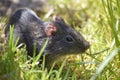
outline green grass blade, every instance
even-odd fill
[[[116,49],[111,52],[110,54],[101,64],[94,75],[92,76],[90,80],[96,80],[96,79],[103,70],[105,67],[110,61],[111,60],[112,60],[114,56],[116,56],[119,50],[117,47]]]
[[[57,76],[57,79],[60,79],[60,76],[62,72],[64,66],[66,62],[66,59],[68,58],[65,58],[60,68],[59,69]]]
[[[32,65],[32,69],[30,70],[34,69],[35,65],[36,67],[37,60],[38,62],[43,52],[46,47],[49,40],[49,38],[47,38],[42,48],[39,53],[36,57],[34,57]],[[43,64],[46,63],[44,61],[46,60],[43,60]],[[44,57],[43,59],[45,59]],[[43,66],[44,66],[45,65],[43,65]]]
[[[35,60],[35,62],[39,60],[41,55],[42,55],[42,54],[48,43],[49,39],[50,38],[47,38],[44,44],[44,45],[40,51],[40,52]]]
[[[63,80],[67,80],[70,70],[70,68],[69,66],[66,72],[65,76]]]

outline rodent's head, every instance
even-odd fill
[[[64,55],[68,54],[72,54],[81,53],[88,49],[90,45],[89,42],[86,41],[83,36],[71,27],[68,26],[61,17],[57,16],[56,16],[53,21],[47,23],[45,31],[47,36],[49,37],[49,42],[45,50],[45,54],[46,53],[50,56],[54,58],[55,57]]]

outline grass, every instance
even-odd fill
[[[25,47],[21,49],[18,49],[18,45],[17,47],[13,42],[13,36],[10,37],[10,39],[9,43],[5,44],[4,43],[1,36],[0,37],[0,80],[81,80],[119,80],[120,78],[120,31],[120,1],[118,0],[95,0],[97,1],[91,0],[68,0],[70,1],[64,0],[52,0],[48,2],[55,10],[56,11],[46,13],[45,17],[42,18],[46,20],[46,14],[48,18],[50,15],[57,14],[63,17],[68,24],[69,24],[82,34],[90,43],[91,45],[90,49],[85,53],[87,54],[74,55],[76,56],[71,55],[67,56],[63,62],[58,62],[58,63],[54,65],[49,69],[45,68],[45,60],[43,60],[41,67],[38,67],[38,60],[41,55],[42,51],[43,51],[45,46],[44,45],[40,53],[37,57],[30,58],[28,61],[27,56],[27,55]],[[2,27],[2,29],[0,25],[0,36],[1,35],[2,35],[4,31],[4,27]],[[4,23],[6,19],[2,19],[0,23],[0,24]],[[11,36],[14,29],[12,27],[11,29]],[[56,67],[57,65],[57,69],[53,69],[54,66]],[[47,43],[47,39],[45,44],[46,45]],[[15,53],[14,55],[15,51],[17,51],[16,54]],[[45,59],[45,57],[42,58]],[[50,11],[52,10],[47,10]]]

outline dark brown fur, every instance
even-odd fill
[[[46,62],[49,63],[55,60],[55,59],[68,54],[76,54],[81,53],[88,49],[90,45],[89,44],[83,37],[82,35],[72,28],[67,25],[62,18],[58,16],[53,19],[52,21],[46,22],[42,21],[33,11],[27,8],[23,8],[16,11],[10,18],[8,25],[5,30],[6,37],[9,39],[9,33],[10,25],[14,25],[14,40],[16,40],[19,36],[19,40],[18,45],[21,43],[25,43],[27,48],[28,54],[28,55],[33,56],[33,52],[34,42],[36,45],[36,55],[38,54],[41,49],[41,48],[44,44],[47,38],[49,38],[48,44],[47,45],[43,53],[44,54],[46,54],[46,60],[50,62]]]

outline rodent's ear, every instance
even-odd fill
[[[65,22],[63,18],[59,16],[53,16],[53,21],[61,22],[65,24]]]
[[[52,36],[52,32],[53,33],[57,31],[57,28],[54,23],[50,22],[48,23],[47,24],[45,28],[45,32],[47,36]]]

